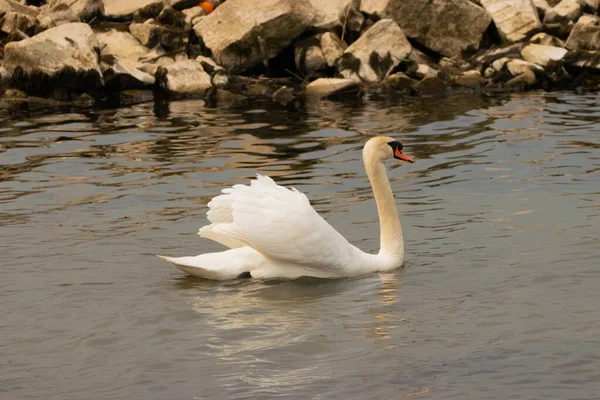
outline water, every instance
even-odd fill
[[[0,398],[5,399],[250,399],[287,398],[324,399],[597,399],[600,388],[600,127],[600,100],[594,95],[532,93],[487,100],[476,97],[414,100],[403,104],[369,101],[359,105],[330,102],[287,109],[261,102],[220,109],[207,108],[200,100],[172,103],[168,109],[146,104],[115,110],[47,114],[4,108],[0,132]],[[195,231],[205,223],[206,202],[226,186],[246,181],[258,171],[305,192],[317,210],[353,243],[370,252],[378,248],[377,214],[361,161],[361,146],[370,135],[387,133],[404,142],[406,153],[417,157],[415,165],[389,166],[406,236],[407,264],[402,270],[355,279],[217,283],[189,277],[152,255],[191,255],[220,249],[219,245],[199,238]]]

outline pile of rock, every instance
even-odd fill
[[[70,100],[85,92],[93,94],[131,90],[151,90],[162,96],[224,96],[228,91],[249,96],[269,96],[283,102],[290,102],[300,94],[317,99],[348,90],[382,91],[406,94],[427,94],[444,93],[450,88],[480,89],[545,87],[579,82],[577,74],[600,72],[600,19],[597,15],[599,0],[330,0],[326,1],[308,0],[230,0],[219,2],[214,11],[195,0],[49,0],[21,0],[0,0],[0,37],[3,49],[0,73],[3,88],[17,89],[26,93]],[[262,76],[279,77],[269,81],[252,77]]]

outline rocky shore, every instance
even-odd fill
[[[0,0],[0,37],[2,41],[0,65],[0,85],[5,101],[36,98],[63,104],[91,104],[109,99],[126,102],[199,97],[218,103],[257,98],[268,98],[280,102],[372,93],[391,96],[440,95],[453,91],[479,91],[483,93],[532,89],[574,88],[597,89],[600,82],[600,19],[597,15],[600,0],[407,0],[231,0],[199,3],[187,0]]]

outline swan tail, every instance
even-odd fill
[[[251,271],[258,267],[264,259],[259,253],[248,247],[244,247],[216,253],[208,253],[196,256],[172,257],[158,255],[158,257],[175,265],[177,268],[190,275],[202,278],[221,281],[235,279],[240,276],[246,277],[252,276]]]

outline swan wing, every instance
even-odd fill
[[[223,190],[221,195],[214,198],[209,204],[208,218],[213,224],[203,227],[198,234],[202,236],[215,240],[232,248],[244,246],[249,246],[271,259],[312,268],[339,270],[349,263],[356,248],[351,244],[316,212],[305,195],[295,189],[290,189],[277,185],[270,177],[257,175],[257,179],[252,181],[250,185],[237,185]]]

